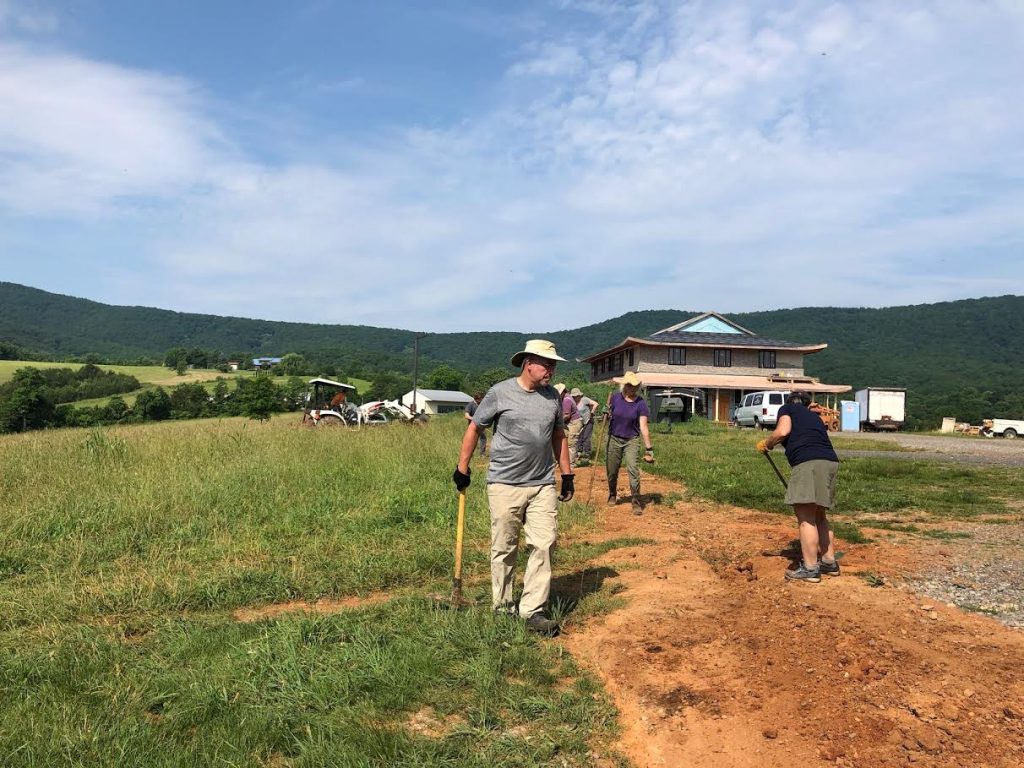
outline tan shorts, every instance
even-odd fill
[[[793,467],[785,497],[785,503],[790,505],[811,503],[830,509],[834,506],[836,478],[839,466],[837,462],[826,460],[810,460]]]

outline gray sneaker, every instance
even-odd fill
[[[535,633],[548,637],[553,637],[558,635],[560,630],[558,622],[547,618],[543,614],[538,612],[527,618],[525,623],[528,630]]]
[[[811,583],[817,583],[821,580],[819,568],[815,567],[814,569],[808,569],[802,561],[798,568],[786,571],[785,576],[786,580],[803,581]]]
[[[821,559],[818,563],[818,568],[821,575],[826,575],[834,577],[840,575],[840,567],[838,561],[827,562]]]

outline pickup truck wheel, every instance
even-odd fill
[[[1016,439],[1018,435],[1016,431],[1011,428],[1007,428],[1003,433],[1003,437],[1007,439]]]

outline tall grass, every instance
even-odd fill
[[[467,765],[588,764],[592,748],[604,749],[614,729],[614,712],[592,682],[557,651],[527,636],[519,623],[492,617],[486,607],[488,520],[480,464],[469,492],[465,570],[468,594],[483,599],[484,607],[459,613],[439,609],[424,595],[449,588],[456,498],[450,479],[464,420],[438,418],[422,430],[398,424],[358,431],[303,429],[291,414],[262,425],[241,420],[214,420],[16,435],[0,439],[0,538],[0,765]],[[386,589],[397,599],[329,616],[286,615],[250,624],[235,622],[231,609],[278,601],[367,595]],[[438,725],[427,732],[409,726],[412,714],[426,711]],[[570,504],[563,517],[568,526],[588,518],[589,509]],[[589,552],[569,549],[567,562],[583,562]]]

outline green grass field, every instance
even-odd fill
[[[934,518],[968,519],[985,514],[1005,514],[1020,475],[1019,469],[957,465],[931,461],[854,457],[841,461],[836,516],[860,521],[893,515],[902,516],[924,514]],[[698,422],[692,426],[684,425],[669,434],[654,434],[658,461],[650,470],[686,483],[693,497],[751,508],[790,514],[790,508],[783,504],[783,489],[766,458],[754,449],[765,433],[730,429]],[[836,450],[899,450],[898,446],[882,441],[847,439],[839,435],[831,437]],[[771,455],[785,477],[790,472],[781,447]]]
[[[0,764],[6,766],[96,765],[175,766],[189,765],[464,766],[588,765],[592,749],[604,751],[615,729],[614,712],[597,686],[554,647],[525,634],[520,624],[490,615],[486,548],[489,530],[482,483],[470,487],[466,560],[467,593],[483,607],[457,613],[437,607],[428,594],[449,592],[456,497],[450,478],[463,419],[437,418],[424,429],[397,424],[355,432],[301,428],[292,413],[263,424],[241,420],[177,422],[100,430],[67,430],[0,437],[0,541]],[[394,599],[331,615],[288,614],[248,624],[235,620],[233,610],[276,602],[378,594]],[[560,567],[570,569],[623,542],[566,549]],[[609,595],[596,594],[576,606],[564,598],[555,610],[579,616],[611,604]],[[589,519],[589,509],[573,504],[563,514],[569,529]],[[443,733],[425,734],[409,724],[426,712]]]
[[[191,370],[180,376],[174,371],[163,366],[129,366],[100,364],[99,368],[133,376],[145,385],[169,387],[183,383],[212,381],[219,377],[250,376],[253,372],[243,371],[224,373],[211,369]],[[70,368],[76,371],[83,364],[71,363],[8,361],[0,361],[0,384],[10,380],[15,370],[25,367],[46,368]]]

